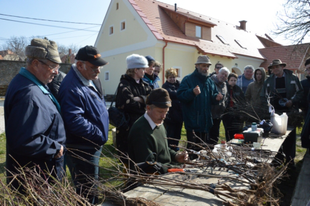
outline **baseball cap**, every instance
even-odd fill
[[[92,64],[96,66],[103,66],[109,63],[107,62],[101,58],[101,54],[98,52],[97,48],[96,48],[92,46],[88,46],[88,45],[84,47],[79,49],[78,53],[76,55],[75,59],[78,60],[87,61]]]

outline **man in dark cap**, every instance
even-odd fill
[[[100,54],[96,48],[92,46],[85,46],[79,50],[76,56],[76,63],[72,65],[71,69],[62,82],[59,91],[59,96],[62,114],[64,120],[67,137],[67,144],[68,151],[66,155],[66,162],[70,170],[78,194],[82,195],[88,199],[90,203],[95,204],[97,201],[97,196],[94,194],[95,190],[90,190],[90,188],[96,189],[93,184],[86,176],[98,179],[99,171],[99,158],[101,153],[102,147],[108,139],[109,122],[108,113],[101,86],[98,76],[100,72],[100,68],[108,63],[102,59]]]
[[[5,127],[7,141],[6,148],[6,155],[7,181],[22,192],[24,188],[20,187],[19,183],[16,179],[12,179],[12,174],[19,173],[18,168],[23,167],[34,168],[40,168],[39,172],[51,171],[52,175],[62,180],[64,173],[63,164],[64,144],[66,140],[64,125],[60,113],[60,107],[58,102],[49,91],[46,85],[52,81],[54,77],[58,74],[60,59],[56,43],[45,38],[46,39],[32,39],[31,44],[26,47],[27,64],[26,68],[21,68],[20,72],[14,78],[11,82],[6,93],[4,106],[5,120]],[[50,179],[46,174],[41,176]]]
[[[268,102],[274,107],[275,113],[281,115],[283,112],[288,113],[295,109],[298,110],[298,102],[300,102],[303,96],[303,89],[299,80],[297,76],[294,75],[292,71],[285,69],[287,63],[283,63],[280,59],[277,59],[272,61],[268,68],[272,70],[272,73],[264,83],[260,96],[261,96],[262,102],[267,108]],[[292,125],[288,125],[293,127],[293,129],[287,137],[283,144],[283,148],[282,152],[284,153],[286,163],[289,163],[290,168],[295,168],[294,160],[296,152],[296,126]],[[283,157],[279,152],[278,158],[282,159]]]
[[[167,172],[168,168],[168,164],[175,162],[184,163],[187,159],[189,155],[185,152],[177,152],[169,148],[166,136],[167,134],[163,122],[169,109],[171,106],[171,100],[169,94],[166,89],[160,88],[152,90],[152,91],[146,100],[146,113],[137,120],[133,125],[129,133],[128,140],[129,138],[129,155],[132,160],[137,163],[146,162],[158,162],[162,164],[162,168],[161,172]]]

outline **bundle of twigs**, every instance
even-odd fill
[[[227,109],[222,116],[222,117],[226,115],[227,114],[237,117],[242,121],[251,122],[259,122],[263,119],[268,119],[270,118],[270,114],[268,113],[268,109],[265,105],[257,106],[258,105],[255,106],[247,102],[246,101],[244,98],[239,98],[241,99],[233,99],[234,105],[233,107]]]
[[[188,161],[185,165],[178,165],[178,167],[193,168],[198,168],[201,172],[186,172],[175,173],[178,178],[172,178],[167,175],[160,175],[148,174],[142,171],[129,157],[124,154],[122,158],[106,149],[104,153],[115,158],[106,163],[108,167],[101,168],[106,175],[98,180],[88,177],[89,182],[94,183],[93,192],[101,197],[102,201],[107,200],[115,205],[139,205],[158,206],[156,202],[139,197],[127,197],[125,192],[137,186],[144,184],[159,186],[174,186],[180,188],[199,190],[210,193],[221,200],[225,205],[279,205],[279,196],[273,192],[277,181],[281,180],[286,170],[286,166],[279,168],[274,168],[268,163],[271,152],[261,150],[253,151],[250,147],[242,146],[227,145],[226,149],[218,150],[215,154],[210,145],[204,143],[195,145],[201,149],[200,151],[194,151],[181,146],[181,150],[196,154],[198,158],[192,161]],[[90,205],[87,200],[76,193],[73,184],[65,178],[61,183],[49,174],[42,176],[43,171],[25,168],[20,170],[20,174],[14,176],[25,189],[25,193],[22,194],[1,182],[0,195],[1,205]],[[210,184],[191,180],[201,178],[217,178],[219,182]],[[125,164],[115,160],[123,159],[127,156],[128,162],[136,166],[133,168],[128,168]],[[238,185],[243,185],[240,188],[232,187],[229,182],[233,182]],[[102,154],[101,159],[107,156]]]
[[[208,144],[198,145],[203,150],[199,152],[189,150],[184,147],[180,149],[197,154],[199,158],[194,161],[190,161],[186,164],[186,168],[191,167],[198,168],[202,171],[209,171],[207,172],[194,173],[192,172],[180,172],[178,178],[171,179],[168,175],[161,175],[147,174],[142,171],[133,171],[121,164],[114,175],[110,180],[124,180],[123,184],[120,184],[118,189],[114,188],[107,193],[105,193],[110,200],[112,199],[114,203],[121,205],[129,204],[129,199],[118,191],[123,190],[127,191],[130,188],[144,184],[159,186],[172,186],[189,189],[200,190],[211,193],[220,199],[227,205],[279,205],[279,198],[274,192],[276,184],[284,175],[287,167],[284,165],[280,168],[273,167],[268,163],[271,152],[261,150],[259,151],[254,151],[250,148],[246,146],[242,147],[230,145],[233,149],[229,151],[232,153],[228,156],[227,151],[223,150],[218,154],[214,154]],[[188,181],[197,178],[219,178],[218,184],[207,184]],[[102,191],[107,191],[107,180],[101,180],[98,184]],[[210,174],[210,169],[213,171],[232,171],[234,175],[220,175],[215,172]],[[233,181],[237,184],[243,185],[241,189],[231,187],[226,181]],[[153,205],[157,203],[151,202],[146,203],[144,199],[144,203],[139,203],[142,205]],[[129,161],[133,162],[128,158]]]
[[[81,195],[76,194],[75,189],[65,177],[62,182],[58,181],[55,177],[51,176],[49,172],[42,171],[39,167],[33,168],[25,168],[21,168],[18,170],[18,174],[12,174],[13,178],[18,181],[23,190],[11,186],[11,183],[7,184],[7,185],[0,181],[1,186],[0,189],[0,205],[48,205],[52,206],[57,205],[90,205],[87,200],[80,196]]]

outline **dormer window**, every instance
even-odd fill
[[[201,38],[202,34],[201,36],[201,30],[202,32],[201,26],[196,26],[195,29],[196,33],[196,37]]]
[[[216,35],[216,36],[223,44],[228,45],[230,44],[224,39],[225,38],[220,35]]]
[[[114,33],[114,29],[113,26],[110,26],[109,30],[109,34],[112,35]]]
[[[246,49],[248,49],[243,45],[241,43],[241,41],[235,39],[235,41],[241,48]]]
[[[122,21],[121,24],[121,30],[125,30],[126,26],[126,25],[125,21]]]

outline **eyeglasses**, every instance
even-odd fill
[[[216,69],[221,69],[223,67],[216,67]]]
[[[56,70],[57,72],[60,68],[60,66],[58,65],[54,67],[53,67],[50,65],[49,65],[46,63],[40,60],[38,60],[38,61],[47,66],[52,70],[52,73],[56,73]]]

